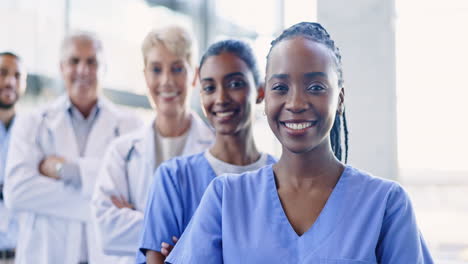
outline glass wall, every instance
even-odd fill
[[[279,0],[271,1],[263,0],[259,1],[199,0],[195,1],[121,0],[0,0],[0,16],[5,23],[0,23],[0,50],[11,50],[21,55],[26,63],[29,71],[27,96],[22,100],[24,111],[50,100],[64,91],[59,72],[59,54],[60,42],[67,32],[78,29],[94,31],[102,39],[106,64],[103,83],[105,94],[113,100],[121,104],[139,108],[148,108],[149,104],[145,97],[146,88],[142,74],[143,67],[140,46],[145,35],[153,27],[176,23],[182,24],[194,30],[199,43],[200,55],[210,43],[225,38],[240,38],[250,43],[256,54],[262,76],[266,62],[265,58],[271,41],[285,26],[303,20],[315,20],[315,1],[296,0],[290,1]],[[263,113],[263,105],[259,105],[255,110],[256,121],[255,134],[261,150],[280,155],[280,148],[267,125]],[[198,91],[193,91],[192,107],[200,113]],[[150,119],[151,111],[142,111],[142,115]]]
[[[65,1],[61,0],[9,0],[7,1],[0,1],[0,17],[2,22],[0,24],[0,50],[8,50],[19,54],[24,60],[30,73],[30,77],[28,81],[28,91],[34,93],[39,92],[42,87],[47,87],[47,91],[57,92],[61,89],[58,81],[59,67],[59,52],[60,42],[65,33]]]
[[[141,43],[145,36],[153,27],[162,26],[166,24],[177,23],[191,26],[191,20],[188,16],[172,11],[165,7],[150,7],[144,1],[126,0],[102,0],[98,1],[92,0],[70,0],[70,30],[77,29],[91,30],[97,33],[103,42],[105,54],[106,68],[104,86],[114,89],[127,91],[141,94],[145,94],[146,88],[143,77],[143,67],[141,51]]]

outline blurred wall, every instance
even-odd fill
[[[350,134],[349,149],[349,163],[354,166],[370,172],[377,176],[394,179],[398,178],[397,154],[396,99],[395,26],[395,5],[394,0],[318,0],[317,18],[327,29],[340,48],[343,57],[345,89],[345,102]]]

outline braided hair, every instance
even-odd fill
[[[290,27],[282,32],[282,34],[271,42],[271,46],[266,60],[268,60],[272,50],[276,45],[282,41],[298,37],[302,37],[324,45],[332,52],[336,70],[338,77],[338,86],[342,88],[344,83],[341,56],[339,49],[331,38],[328,32],[319,23],[307,22],[301,22]],[[341,161],[343,160],[343,155],[342,142],[344,142],[345,150],[344,157],[344,161],[346,164],[348,157],[348,130],[345,111],[344,109],[341,114],[337,113],[330,133],[331,147],[336,157]]]

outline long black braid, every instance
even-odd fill
[[[338,85],[341,89],[344,83],[341,56],[339,49],[331,38],[328,32],[319,23],[307,22],[301,22],[290,27],[282,32],[280,36],[271,42],[271,46],[267,57],[267,61],[272,50],[279,42],[299,36],[303,37],[324,45],[332,51],[338,77]],[[333,126],[330,133],[331,147],[336,157],[341,161],[343,160],[342,146],[342,142],[344,142],[345,149],[344,158],[346,164],[348,157],[348,130],[345,112],[344,108],[341,113],[337,113],[335,119]]]

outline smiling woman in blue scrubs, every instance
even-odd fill
[[[188,224],[199,203],[206,188],[215,177],[223,173],[242,173],[248,171],[255,170],[275,162],[273,157],[257,150],[252,133],[252,109],[255,102],[260,103],[263,98],[263,88],[260,84],[255,58],[249,46],[243,42],[236,40],[224,40],[211,45],[202,58],[199,68],[199,77],[201,85],[201,98],[203,109],[209,121],[215,129],[215,143],[208,151],[186,157],[174,159],[162,164],[157,170],[148,199],[140,248],[136,263],[144,263],[146,258],[147,263],[162,263],[171,248],[167,242],[171,241],[172,237],[180,237]]]
[[[275,165],[239,175],[225,175],[215,178],[207,189],[197,210],[180,240],[167,259],[167,263],[241,263],[245,264],[264,263],[362,264],[366,263],[403,264],[433,263],[424,241],[417,227],[413,209],[407,194],[399,184],[372,176],[367,173],[346,165],[340,161],[341,152],[340,139],[341,123],[345,124],[344,111],[344,91],[341,64],[341,54],[324,28],[318,24],[302,22],[284,31],[273,43],[268,56],[266,79],[265,110],[271,129],[282,144],[282,156]]]

